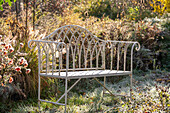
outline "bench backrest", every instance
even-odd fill
[[[41,68],[40,71],[44,70],[46,73],[50,71],[65,71],[67,67],[69,71],[70,70],[82,70],[99,69],[103,69],[107,68],[108,69],[121,70],[125,71],[128,70],[132,71],[133,65],[133,50],[135,45],[138,44],[138,48],[135,49],[140,50],[140,46],[138,42],[124,41],[108,41],[110,40],[105,41],[98,38],[86,29],[76,25],[67,25],[69,26],[64,26],[59,28],[49,35],[43,39],[41,40],[56,42],[54,43],[44,43],[40,41],[37,45],[38,45],[39,51],[39,64]],[[67,57],[66,52],[66,50],[68,55]],[[127,59],[129,59],[128,61],[127,63]],[[68,68],[66,65],[68,64]]]
[[[54,64],[55,66],[60,62],[60,65],[59,65],[61,70],[65,70],[66,68],[66,48],[67,50],[68,48],[69,60],[69,70],[79,70],[100,69],[104,69],[104,60],[105,42],[99,39],[90,32],[87,30],[79,26],[73,25],[69,25],[71,26],[65,26],[60,28],[56,30],[48,36],[43,39],[44,40],[59,42],[64,42],[67,46],[67,48],[64,45],[59,48],[63,51],[59,52],[54,52],[55,59],[53,59],[57,61],[53,61],[57,64]],[[50,49],[55,48],[56,45],[49,45],[44,43],[43,48],[46,48],[46,51],[45,49],[43,50],[42,48],[42,53],[48,51],[49,58],[52,57],[53,54],[51,54],[52,50]],[[50,64],[50,60],[48,63]],[[55,67],[55,68],[56,69],[58,67]],[[54,47],[49,47],[52,46]],[[52,65],[52,60],[51,63]]]

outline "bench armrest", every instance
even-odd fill
[[[109,43],[117,44],[115,43],[124,44],[132,44],[132,45],[137,47],[135,48],[138,52],[140,49],[140,43],[139,42],[131,41],[118,41],[108,40],[104,42]],[[134,49],[134,48],[133,47],[133,49]]]
[[[52,74],[53,74],[56,67],[56,52],[60,52],[59,53],[57,53],[61,55],[63,50],[66,49],[66,73],[68,70],[68,66],[69,66],[68,62],[69,58],[69,54],[67,46],[68,45],[63,42],[48,41],[44,40],[31,40],[28,42],[28,46],[31,50],[33,48],[30,45],[31,42],[35,42],[38,48],[38,58],[39,70],[39,74],[43,69],[43,58],[42,60],[43,56],[44,55],[46,59],[45,58],[46,66],[45,64],[46,68],[45,66],[46,70],[46,75],[49,71],[49,61],[51,55],[52,59]],[[59,56],[59,64],[58,62],[59,68],[59,73],[60,75],[60,70],[62,69],[60,65],[62,65],[62,56]]]
[[[123,66],[123,70],[126,71],[127,63],[127,57],[130,57],[130,65],[128,64],[130,66],[130,70],[132,73],[133,69],[133,52],[135,48],[137,52],[138,51],[140,50],[140,44],[138,42],[134,41],[120,41],[108,40],[104,42],[106,42],[107,49],[111,52],[107,52],[107,56],[110,55],[110,57],[111,57],[109,61],[110,61],[110,69],[114,68],[116,66],[118,71],[119,69],[120,71],[120,65]],[[114,65],[113,64],[114,60],[116,60],[116,63],[118,64]],[[117,59],[113,59],[113,57],[117,58]],[[116,53],[117,57],[113,55],[115,55]]]

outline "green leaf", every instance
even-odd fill
[[[3,7],[1,6],[0,5],[0,10],[4,11],[3,10]]]
[[[10,6],[11,6],[11,2],[12,1],[8,0],[7,1],[9,5]]]
[[[5,2],[2,0],[0,0],[0,6]]]
[[[4,10],[3,9],[2,5],[4,4],[4,0],[0,0],[0,10]],[[6,3],[7,1],[10,7],[12,4],[11,0],[5,0]],[[13,1],[16,2],[16,0]]]

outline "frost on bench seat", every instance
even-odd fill
[[[110,76],[124,75],[128,75],[132,73],[129,71],[125,71],[109,70],[89,70],[87,71],[72,71],[68,72],[67,77],[69,79],[85,78],[99,77]],[[59,72],[61,73],[58,72],[54,72],[56,73],[51,74],[53,73],[46,73],[48,74],[44,73],[39,74],[42,76],[53,77],[62,78],[66,78],[66,73],[64,72]]]

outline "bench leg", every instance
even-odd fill
[[[38,76],[38,106],[40,112],[40,85],[41,79],[39,75]]]
[[[67,89],[67,82],[68,82],[66,77],[65,82],[65,113],[66,113],[67,107],[67,92],[68,94]]]
[[[130,74],[130,99],[132,99],[132,84],[133,86],[132,81],[132,74]]]
[[[104,81],[103,93],[103,97],[105,93],[105,88],[104,87],[107,87],[105,86],[106,82],[106,76],[104,76]]]

